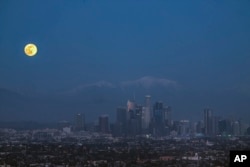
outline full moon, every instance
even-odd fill
[[[24,49],[24,53],[28,56],[35,56],[37,52],[37,48],[35,44],[29,43],[31,44],[27,44]]]

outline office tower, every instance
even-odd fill
[[[203,133],[204,124],[203,121],[198,121],[196,125],[196,133]]]
[[[169,106],[165,107],[164,106],[163,113],[164,121],[166,126],[171,127],[172,125],[172,108]]]
[[[191,137],[195,136],[195,135],[197,131],[196,127],[197,129],[197,122],[190,122],[190,136],[193,136]]]
[[[190,131],[190,124],[189,120],[181,120],[180,123],[179,130],[179,134],[182,136],[188,136]]]
[[[227,119],[223,119],[224,120],[220,120],[218,123],[219,129],[219,133],[224,136],[229,135],[233,134],[232,133],[231,121]]]
[[[240,126],[239,121],[233,121],[232,124],[232,134],[235,136],[239,136],[240,134]]]
[[[134,101],[130,100],[128,100],[127,105],[127,116],[126,117],[128,122],[133,116],[134,116],[134,114],[136,107],[136,103]]]
[[[248,127],[250,127],[248,126],[250,125],[245,122],[241,120],[239,120],[240,128],[240,135],[246,135]]]
[[[84,114],[80,113],[79,113],[75,115],[75,130],[77,131],[84,130],[85,119]]]
[[[219,134],[218,123],[220,119],[220,117],[216,116],[212,116],[212,133],[211,131],[212,135],[218,135]]]
[[[134,136],[138,134],[138,126],[137,128],[138,124],[137,122],[139,122],[134,118],[133,118],[129,120],[128,129],[128,135],[130,136]]]
[[[99,131],[102,133],[109,133],[110,132],[109,125],[109,120],[108,115],[103,115],[99,117]]]
[[[141,105],[137,105],[136,108],[135,113],[136,127],[137,134],[140,134],[142,129],[142,106]]]
[[[142,108],[142,129],[144,129],[144,130],[149,128],[149,126],[151,119],[151,101],[150,103],[151,96],[147,95],[146,97],[145,95],[145,107]]]
[[[127,105],[127,120],[126,125],[127,123],[126,130],[126,135],[132,136],[135,135],[135,125],[136,127],[135,120],[136,105],[135,101],[131,100],[128,100]]]
[[[144,107],[142,109],[142,129],[144,129],[144,130],[149,128],[150,122],[150,117],[151,119],[150,113],[148,108]]]
[[[153,107],[153,119],[157,122],[163,122],[164,120],[163,104],[163,102],[156,102]]]
[[[204,128],[205,132],[204,130],[206,136],[212,135],[212,110],[211,110],[208,108],[207,107],[204,111]]]
[[[153,135],[159,136],[163,135],[164,127],[165,127],[164,122],[164,112],[163,103],[161,102],[156,102],[153,107],[153,115],[151,127],[152,127],[152,131]]]
[[[120,136],[121,135],[125,135],[127,132],[127,111],[125,107],[118,107],[116,111],[116,135]]]
[[[146,95],[145,98],[145,107],[150,108],[151,106],[151,96],[150,95]]]
[[[116,111],[116,121],[123,124],[127,124],[126,123],[127,112],[125,107],[118,107]]]
[[[142,118],[141,120],[142,112],[142,106],[138,105],[135,106],[137,107],[133,110],[131,110],[128,112],[129,116],[129,120],[127,122],[127,135],[130,136],[134,136],[138,134],[141,134],[141,128],[142,130],[141,126]]]
[[[250,128],[249,126],[246,130],[246,134],[245,132],[246,135],[250,135]]]
[[[172,129],[177,132],[179,131],[180,121],[173,121],[173,124]]]

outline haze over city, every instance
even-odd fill
[[[197,120],[202,119],[204,108],[209,107],[217,115],[242,119],[249,121],[250,115],[250,68],[250,16],[250,1],[228,1],[224,3],[216,1],[137,1],[131,0],[119,2],[114,0],[106,1],[74,0],[76,1],[56,0],[34,1],[30,0],[20,1],[0,1],[0,121],[21,121],[25,120],[48,121],[72,120],[76,113],[84,113],[87,121],[93,121],[103,114],[107,114],[115,121],[116,107],[125,106],[129,99],[135,100],[137,104],[144,104],[144,95],[151,95],[152,104],[157,101],[162,101],[172,108],[173,119],[184,119]],[[38,48],[37,56],[32,57],[26,56],[23,50],[26,43],[35,43]]]

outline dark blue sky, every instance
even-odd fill
[[[76,0],[72,1],[64,0],[25,0],[21,1],[9,0],[0,1],[0,87],[16,91],[45,93],[72,90],[82,85],[89,85],[101,81],[105,81],[117,85],[123,82],[130,82],[146,76],[151,76],[155,79],[163,79],[175,82],[179,88],[173,88],[176,94],[180,93],[181,99],[190,99],[195,94],[199,94],[195,97],[205,96],[209,91],[210,95],[209,105],[217,106],[210,101],[221,101],[222,106],[228,105],[226,99],[213,100],[218,94],[225,96],[236,94],[239,102],[231,105],[245,113],[250,112],[247,103],[250,99],[250,1],[246,0],[238,1],[233,0],[225,1],[202,1],[198,0],[194,1],[146,0],[128,0],[124,1],[110,0]],[[35,43],[38,47],[38,54],[32,58],[24,55],[23,50],[25,44],[30,42]],[[205,104],[209,103],[205,99],[199,103]],[[196,110],[195,106],[190,106],[190,110]],[[174,104],[178,105],[179,100],[173,101]],[[218,108],[223,110],[223,106]],[[235,101],[231,99],[230,103]]]

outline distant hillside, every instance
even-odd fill
[[[250,117],[249,111],[250,105],[250,97],[244,94],[231,91],[216,92],[208,91],[199,91],[184,89],[173,89],[160,85],[141,86],[137,84],[132,84],[124,86],[112,86],[107,83],[103,82],[101,83],[82,86],[72,90],[52,94],[31,96],[17,93],[16,92],[4,89],[0,89],[0,121],[25,121],[29,120],[43,122],[56,122],[62,120],[73,121],[75,113],[85,113],[86,122],[97,120],[99,115],[106,114],[110,115],[110,120],[114,122],[116,115],[116,110],[117,106],[126,106],[127,100],[135,98],[136,103],[144,105],[144,95],[151,95],[151,101],[152,105],[157,101],[163,101],[165,105],[171,106],[173,111],[172,115],[174,119],[183,119],[198,120],[203,119],[203,110],[205,107],[209,107],[214,110],[215,115],[221,116],[246,119],[248,122]]]

